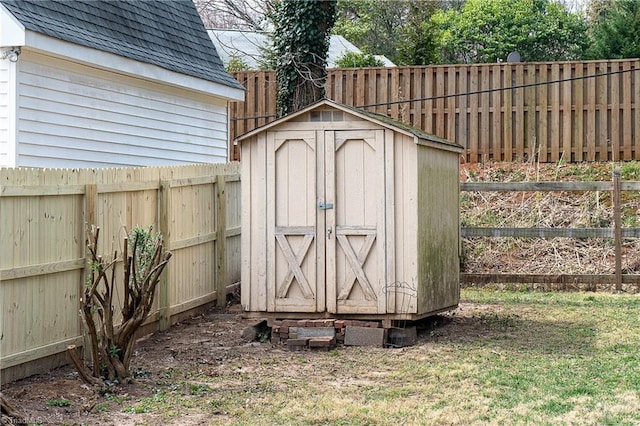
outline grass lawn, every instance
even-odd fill
[[[234,335],[241,325],[227,325],[223,329],[214,317],[201,319],[142,343],[134,363],[141,373],[134,384],[94,398],[89,413],[80,414],[83,399],[78,379],[41,379],[7,388],[7,393],[18,405],[30,403],[32,412],[37,409],[60,424],[81,424],[156,425],[160,424],[287,425],[361,425],[578,424],[611,425],[640,424],[640,296],[619,294],[517,292],[465,289],[459,310],[438,318],[440,325],[424,330],[417,345],[399,349],[341,347],[329,352],[293,352],[268,343],[247,345],[235,337],[224,345],[214,336]],[[39,402],[35,400],[39,386],[48,386],[56,391]],[[194,331],[200,342],[183,337]]]
[[[463,303],[451,322],[430,332],[417,346],[398,350],[346,348],[323,354],[296,353],[279,360],[268,359],[243,375],[243,391],[214,392],[211,404],[224,413],[218,421],[239,424],[328,424],[339,425],[389,424],[640,424],[640,339],[639,296],[584,293],[518,293],[483,290],[465,290],[462,294]],[[276,377],[268,372],[280,371]]]

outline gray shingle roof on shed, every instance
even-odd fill
[[[243,86],[227,73],[203,25],[192,0],[173,0],[169,1],[149,0],[0,0],[3,5],[29,30],[70,42],[108,52],[143,62],[153,64],[169,70],[229,86],[243,90]]]

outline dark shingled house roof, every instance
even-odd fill
[[[227,73],[203,24],[192,0],[159,1],[155,0],[74,0],[0,0],[3,5],[29,30],[77,44],[108,52],[139,61],[156,65],[166,69],[243,90],[243,86]]]

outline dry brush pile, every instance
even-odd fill
[[[461,192],[461,216],[462,226],[482,227],[557,228],[613,228],[612,193],[607,191],[565,192],[514,192]],[[462,272],[476,273],[569,274],[610,274],[614,272],[614,244],[612,239],[596,238],[587,239],[569,238],[550,238],[474,237],[463,239],[463,257]],[[613,167],[620,167],[623,180],[640,180],[640,163],[629,162],[620,164],[599,163],[559,164],[508,163],[465,165],[461,166],[461,180],[471,182],[558,181],[611,181]],[[623,191],[622,196],[622,227],[640,227],[640,192]],[[624,273],[640,273],[640,239],[623,239],[623,256],[622,265]]]

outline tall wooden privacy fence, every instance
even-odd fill
[[[465,162],[509,161],[535,158],[541,162],[629,160],[640,159],[640,90],[639,59],[589,62],[518,63],[384,68],[329,69],[326,91],[329,99],[392,117],[429,133],[457,142],[466,148]],[[232,138],[274,120],[276,112],[275,72],[270,71],[235,72],[234,77],[247,88],[245,102],[231,103],[231,134]]]
[[[240,187],[239,164],[201,165],[160,168],[46,170],[36,169],[0,169],[0,304],[1,308],[0,353],[1,379],[4,383],[66,362],[66,349],[69,344],[83,345],[83,334],[79,314],[79,302],[86,276],[85,248],[86,224],[95,224],[101,228],[99,252],[107,256],[122,252],[123,237],[135,226],[152,226],[163,234],[165,246],[174,253],[156,295],[155,308],[146,326],[148,331],[166,328],[190,310],[213,301],[225,303],[227,291],[240,281]]]
[[[611,284],[617,290],[622,290],[623,284],[640,285],[640,274],[623,273],[622,262],[622,252],[623,238],[640,238],[640,227],[622,227],[622,210],[621,191],[640,191],[640,181],[621,181],[619,172],[616,171],[612,182],[461,182],[461,191],[526,191],[530,192],[545,191],[567,192],[600,191],[611,191],[613,214],[613,228],[539,228],[471,227],[461,227],[461,237],[489,237],[502,238],[506,237],[527,238],[556,238],[560,237],[585,239],[594,238],[608,238],[614,241],[614,270],[608,274],[528,274],[506,273],[461,273],[460,280],[462,284],[512,283],[571,284],[583,284],[594,285]]]

